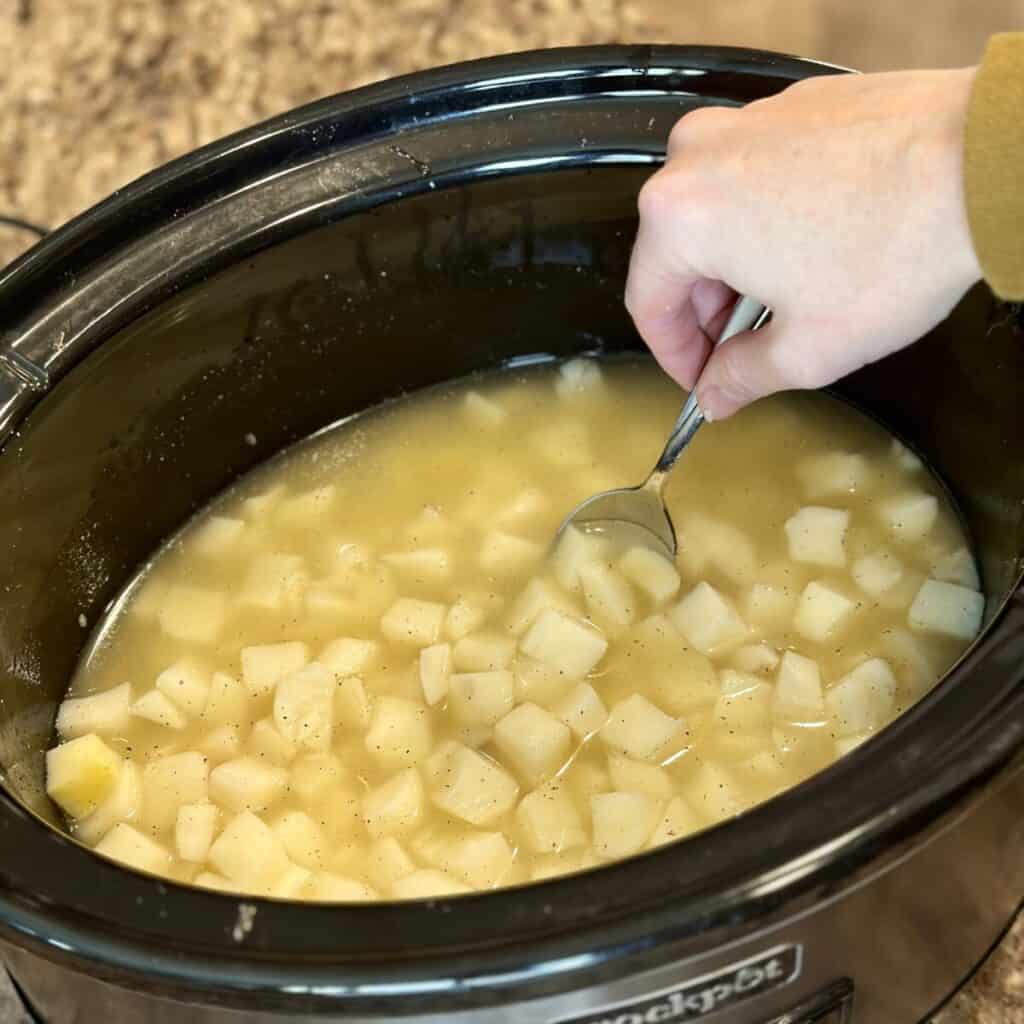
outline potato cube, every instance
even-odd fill
[[[332,872],[323,871],[314,875],[307,888],[308,898],[322,902],[364,902],[378,899],[379,895],[371,886],[357,879],[339,875]]]
[[[575,357],[561,364],[555,379],[555,391],[562,400],[569,400],[600,389],[603,382],[602,371],[597,361],[591,358]]]
[[[790,556],[793,560],[833,568],[842,568],[847,564],[844,540],[849,523],[849,511],[815,506],[808,506],[801,509],[786,521],[785,528]]]
[[[225,595],[204,588],[183,584],[176,584],[167,588],[164,594],[159,615],[160,626],[165,634],[175,640],[190,643],[207,645],[215,642],[221,633],[227,614]]]
[[[610,776],[604,765],[590,759],[577,757],[566,774],[564,778],[575,795],[579,803],[589,808],[590,797],[598,793],[608,792],[612,791],[613,787]]]
[[[475,427],[492,428],[499,427],[506,421],[508,414],[506,409],[497,401],[474,390],[466,393],[462,403],[464,415]]]
[[[209,862],[223,876],[249,890],[268,889],[287,870],[289,862],[282,842],[262,820],[249,810],[237,814],[227,824],[209,849]]]
[[[929,533],[938,517],[938,502],[935,496],[921,492],[914,492],[895,497],[880,503],[878,509],[883,522],[896,540],[911,544],[921,540]]]
[[[544,552],[541,544],[496,529],[487,533],[482,540],[479,558],[480,569],[489,576],[510,577],[524,573],[540,562]]]
[[[184,713],[163,694],[156,690],[151,690],[135,701],[130,708],[130,713],[134,716],[151,721],[160,726],[177,730],[182,729],[188,724],[188,720]]]
[[[327,862],[329,853],[328,841],[321,826],[308,814],[302,811],[292,810],[280,815],[272,826],[272,830],[282,844],[289,858],[296,863],[311,870],[321,870]]]
[[[216,727],[206,734],[197,744],[197,749],[214,765],[238,756],[242,749],[241,731],[237,725],[222,725]]]
[[[530,702],[542,705],[549,705],[564,696],[574,685],[574,680],[560,673],[550,666],[520,654],[516,659],[513,666],[516,703]]]
[[[908,615],[909,624],[915,630],[941,634],[971,641],[980,629],[985,603],[984,595],[968,588],[951,583],[930,579],[923,583],[912,603]]]
[[[246,528],[246,522],[241,519],[217,515],[213,515],[205,518],[189,535],[188,542],[190,550],[204,557],[218,557],[229,553],[237,544]]]
[[[305,612],[309,617],[334,626],[352,621],[356,602],[354,598],[345,596],[328,586],[310,586],[303,595],[303,605]]]
[[[283,485],[279,484],[246,498],[242,503],[242,510],[247,519],[258,521],[267,516],[270,511],[277,507],[285,496],[286,491]]]
[[[530,528],[542,521],[550,505],[549,499],[541,490],[531,488],[521,492],[494,515],[493,523],[500,528]]]
[[[248,756],[244,756],[220,764],[209,773],[209,792],[211,799],[223,807],[233,812],[249,811],[262,812],[272,805],[284,791],[288,781],[287,773],[278,767]]]
[[[475,889],[481,890],[492,889],[507,883],[515,857],[515,851],[501,832],[471,832],[451,842],[448,847],[447,866],[449,871]]]
[[[514,677],[511,672],[504,670],[489,672],[458,673],[451,676],[449,686],[449,708],[459,720],[470,725],[493,725],[513,708],[515,697]]]
[[[825,710],[819,666],[816,662],[792,651],[786,651],[783,655],[779,669],[772,704],[772,714],[776,720],[797,723],[819,722],[824,720]]]
[[[254,724],[245,745],[245,749],[252,757],[264,762],[282,767],[288,765],[295,757],[298,751],[296,745],[282,735],[272,719],[264,718]]]
[[[123,760],[96,734],[87,734],[60,745],[46,752],[46,789],[48,796],[73,818],[83,818],[95,811],[114,791],[123,767]]]
[[[834,589],[820,582],[811,581],[804,589],[800,596],[793,623],[795,630],[803,637],[817,643],[826,643],[840,634],[851,618],[856,609],[855,603]]]
[[[621,792],[633,792],[644,793],[661,800],[668,800],[673,794],[674,787],[670,777],[665,770],[657,766],[613,754],[608,757],[609,775],[614,789]]]
[[[471,892],[471,888],[449,874],[435,869],[421,869],[395,881],[391,889],[392,896],[398,899],[428,899]]]
[[[184,803],[178,807],[175,824],[175,844],[178,855],[182,860],[197,863],[205,862],[215,834],[220,812],[216,806],[210,803]]]
[[[844,497],[864,491],[870,483],[872,476],[869,462],[863,455],[840,452],[830,452],[802,459],[796,466],[796,473],[802,484],[805,494],[812,500],[823,498]]]
[[[497,722],[494,729],[494,741],[496,748],[510,760],[516,769],[534,785],[554,775],[565,762],[571,750],[571,734],[567,725],[549,712],[535,704],[525,703],[517,706]]]
[[[368,670],[378,657],[378,644],[373,641],[348,637],[341,637],[327,644],[316,660],[336,676],[342,678],[360,674]]]
[[[737,815],[747,808],[749,801],[745,798],[743,789],[727,768],[716,761],[704,761],[688,780],[684,786],[684,795],[692,808],[710,822],[715,823]]]
[[[678,629],[692,646],[702,653],[709,654],[739,643],[746,637],[748,631],[746,626],[729,603],[715,588],[702,581],[695,586],[682,600],[669,611],[668,616],[673,625]]]
[[[352,730],[364,730],[369,726],[372,711],[371,702],[362,679],[357,676],[349,676],[339,683],[335,692],[334,705],[335,720],[340,728]]]
[[[770,672],[777,668],[780,660],[778,652],[775,648],[765,643],[747,645],[738,649],[731,655],[730,662],[732,667],[741,672],[754,673],[765,673]]]
[[[715,729],[733,735],[746,735],[756,733],[767,733],[770,726],[770,713],[773,695],[773,687],[765,682],[761,677],[727,669],[721,673],[721,693],[715,704],[712,719]]]
[[[882,549],[861,557],[854,562],[851,570],[853,578],[861,590],[877,600],[900,582],[904,573],[904,566],[888,549]]]
[[[609,546],[607,538],[595,533],[587,533],[570,524],[559,536],[557,545],[550,557],[551,566],[557,581],[562,588],[573,593],[578,592],[582,585],[579,578],[580,567],[607,560]]]
[[[636,616],[636,600],[628,583],[618,572],[601,563],[591,563],[580,567],[578,573],[582,592],[590,617],[611,628],[628,626]]]
[[[431,729],[428,709],[423,704],[397,697],[383,696],[376,701],[369,730],[365,737],[365,749],[385,766],[398,768],[418,764],[431,750]]]
[[[299,758],[292,764],[289,784],[291,793],[303,804],[311,807],[329,798],[340,789],[345,773],[342,763],[335,754],[309,754]]]
[[[604,742],[614,750],[634,759],[649,761],[659,760],[660,756],[681,733],[682,721],[666,714],[640,694],[635,694],[613,706],[608,719],[599,734]]]
[[[409,875],[417,870],[417,866],[401,844],[396,838],[389,836],[377,840],[370,845],[368,852],[367,871],[371,882],[380,890],[388,891],[396,881]]]
[[[204,709],[209,695],[210,682],[207,673],[194,662],[188,659],[181,659],[170,666],[157,676],[155,688],[166,696],[189,717],[200,715]]]
[[[291,863],[267,891],[270,896],[279,899],[301,899],[311,883],[314,874],[308,869]]]
[[[381,631],[385,637],[395,643],[408,644],[421,647],[428,646],[438,641],[446,613],[446,608],[443,604],[410,598],[401,598],[393,604],[384,616],[380,624]]]
[[[249,715],[249,697],[246,689],[241,682],[229,675],[219,672],[213,674],[206,703],[201,716],[203,723],[214,726],[223,725],[239,726],[245,722]]]
[[[749,622],[767,631],[785,629],[792,619],[796,603],[796,594],[792,588],[778,583],[759,582],[753,585],[748,593],[744,607],[744,615]]]
[[[141,790],[138,768],[130,761],[125,761],[122,766],[116,784],[108,797],[88,816],[75,822],[73,830],[75,836],[88,845],[94,845],[118,823],[133,819],[138,811],[141,799]]]
[[[460,597],[448,610],[445,620],[444,633],[451,641],[457,641],[479,627],[484,621],[486,617],[486,610]]]
[[[95,847],[96,852],[138,870],[165,877],[171,866],[171,855],[164,847],[129,824],[122,822],[115,825]]]
[[[59,707],[55,728],[62,739],[69,740],[92,733],[110,736],[122,734],[130,722],[131,686],[127,682],[91,696],[65,699]]]
[[[235,893],[240,891],[239,886],[217,873],[205,871],[195,877],[193,884],[200,887],[216,891],[228,893]]]
[[[253,559],[236,599],[241,605],[267,611],[280,611],[299,607],[308,581],[308,574],[302,556],[282,553],[265,553]]]
[[[626,857],[640,850],[652,834],[660,816],[661,802],[645,793],[632,793],[613,792],[594,795],[590,802],[594,849],[598,856],[606,861]]]
[[[142,800],[143,812],[146,822],[156,829],[169,829],[174,825],[179,807],[184,804],[205,803],[208,797],[209,766],[205,758],[195,750],[158,758],[143,767],[142,786]]]
[[[831,687],[825,695],[825,702],[834,720],[834,728],[839,737],[874,731],[887,723],[891,716],[895,705],[896,680],[887,662],[877,657],[862,663]]]
[[[579,740],[583,740],[603,727],[608,717],[608,712],[599,696],[592,686],[586,683],[579,683],[563,697],[552,705],[552,710],[555,716],[562,721]]]
[[[331,512],[337,496],[336,485],[328,484],[285,498],[275,509],[275,521],[286,528],[296,530],[305,530],[318,527],[330,521]]]
[[[679,561],[689,576],[699,576],[708,563],[734,583],[745,585],[751,583],[755,577],[759,562],[754,544],[745,533],[729,523],[699,514],[692,514],[682,523],[679,533]]]
[[[657,847],[700,831],[705,825],[683,797],[676,796],[668,802],[648,842],[649,847]]]
[[[880,636],[880,646],[901,685],[914,695],[923,695],[938,679],[940,674],[927,647],[927,642],[903,629],[893,628],[883,630]]]
[[[657,606],[663,604],[676,594],[680,585],[680,576],[674,565],[661,554],[643,546],[636,546],[631,548],[618,560],[617,567],[620,573],[646,593]]]
[[[427,583],[435,584],[450,579],[453,571],[452,557],[448,550],[438,547],[426,547],[403,552],[395,552],[381,556],[381,561],[390,568],[399,576],[408,581],[422,584]]]
[[[298,641],[288,641],[280,643],[264,645],[254,645],[243,648],[240,653],[243,680],[252,698],[258,698],[270,693],[283,678],[298,671],[308,663],[308,651],[305,643]]]
[[[463,745],[448,741],[428,758],[426,765],[431,799],[441,810],[473,825],[483,826],[498,820],[512,808],[518,795],[519,788],[513,777],[494,761]]]
[[[281,735],[300,748],[324,752],[330,745],[333,733],[334,702],[337,685],[334,675],[320,664],[314,662],[278,681],[274,698],[274,722]]]
[[[578,615],[579,610],[571,599],[554,584],[544,579],[536,578],[529,582],[513,603],[506,620],[506,627],[510,633],[519,638],[545,609],[554,609],[570,615]]]
[[[558,781],[551,781],[524,796],[516,809],[515,816],[521,837],[527,848],[535,853],[556,853],[586,845],[588,837],[572,796],[564,784]]]
[[[424,699],[429,706],[433,706],[443,701],[448,694],[451,669],[451,647],[447,642],[430,646],[421,650],[419,660],[419,676]]]
[[[952,551],[938,556],[933,559],[930,575],[934,579],[959,585],[974,590],[981,590],[981,584],[977,565],[970,551],[966,547],[962,546]]]
[[[374,838],[407,833],[419,824],[423,816],[425,804],[424,788],[416,767],[409,767],[400,772],[388,781],[370,790],[363,799],[363,816],[368,833]]]
[[[520,642],[521,650],[528,656],[545,664],[570,678],[582,678],[592,670],[605,654],[608,644],[600,632],[585,622],[550,608],[541,612]]]
[[[473,672],[490,671],[509,668],[512,663],[515,652],[515,639],[495,632],[483,631],[470,634],[457,641],[452,650],[453,667],[460,672]]]

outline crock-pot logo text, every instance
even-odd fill
[[[790,983],[798,977],[801,969],[802,947],[797,945],[778,946],[744,961],[731,964],[711,973],[631,1001],[615,1004],[581,1015],[559,1018],[551,1024],[667,1024],[678,1021],[693,1021]]]

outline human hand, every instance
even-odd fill
[[[702,108],[684,115],[670,134],[667,163],[644,185],[639,197],[640,223],[626,287],[626,304],[639,331],[664,369],[688,390],[699,377],[698,398],[708,419],[723,419],[756,398],[784,389],[821,387],[914,341],[943,319],[981,274],[969,234],[963,191],[963,134],[973,69],[817,77],[805,80],[777,95],[741,108]],[[774,311],[772,322],[757,332],[740,334],[710,354],[738,292],[755,297]]]

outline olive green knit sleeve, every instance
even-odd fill
[[[999,34],[991,38],[976,76],[970,99],[965,138],[964,177],[968,221],[976,254],[986,280],[1000,297],[1014,301],[1024,300],[1024,32]]]

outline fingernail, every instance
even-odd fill
[[[715,387],[710,387],[702,391],[699,397],[699,402],[705,421],[710,422],[714,422],[716,413],[716,409],[720,404],[722,396],[720,390]]]

